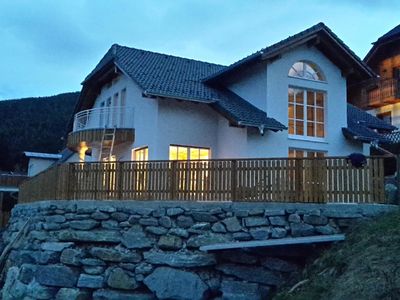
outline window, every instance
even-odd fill
[[[138,148],[133,150],[132,157],[133,160],[136,161],[148,161],[148,147],[141,147],[143,148]]]
[[[325,113],[324,109],[325,93],[322,92],[296,88],[289,88],[288,93],[288,106],[289,134],[294,135],[311,137],[324,138],[325,136],[325,130],[324,126],[325,122]]]
[[[294,63],[290,69],[288,75],[292,77],[294,77],[311,80],[321,81],[325,81],[325,79],[322,73],[317,65],[311,62],[300,61],[295,63]]]
[[[170,145],[169,150],[169,159],[172,160],[205,160],[210,159],[210,149],[206,148],[191,147],[174,145]]]
[[[378,118],[389,124],[392,124],[392,115],[391,111],[386,112],[380,113],[379,113],[375,116]]]
[[[321,158],[325,157],[325,152],[313,150],[307,150],[301,149],[289,148],[289,152],[288,154],[289,158]]]

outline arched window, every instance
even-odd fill
[[[319,67],[315,64],[311,62],[305,61],[298,61],[292,65],[289,71],[288,75],[292,77],[296,77],[311,80],[321,81],[325,81],[325,78],[322,73]]]

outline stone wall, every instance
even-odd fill
[[[213,299],[223,295],[223,299],[264,299],[301,268],[301,260],[288,248],[275,253],[268,249],[248,250],[233,250],[215,253],[206,253],[198,250],[203,245],[233,241],[259,240],[340,233],[358,220],[368,218],[396,208],[392,206],[376,205],[318,205],[255,203],[221,203],[114,201],[45,201],[31,204],[17,205],[13,210],[9,226],[3,237],[8,243],[29,219],[27,234],[10,254],[6,264],[7,274],[3,291],[3,299],[200,299]]]

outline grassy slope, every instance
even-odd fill
[[[400,299],[400,211],[383,216],[372,221],[362,223],[357,228],[347,235],[347,240],[341,244],[335,246],[326,252],[311,265],[307,267],[302,276],[299,280],[309,279],[309,281],[290,294],[285,291],[280,292],[274,299],[284,300],[345,299]]]

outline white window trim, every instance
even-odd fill
[[[294,140],[298,140],[312,142],[323,143],[328,144],[328,142],[326,138],[326,135],[324,138],[314,137],[298,135],[288,134],[288,139]]]
[[[288,75],[288,79],[289,78],[297,80],[300,80],[309,82],[318,83],[324,84],[328,84],[328,82],[326,80],[322,81],[318,80],[305,78],[301,77],[299,77]]]

